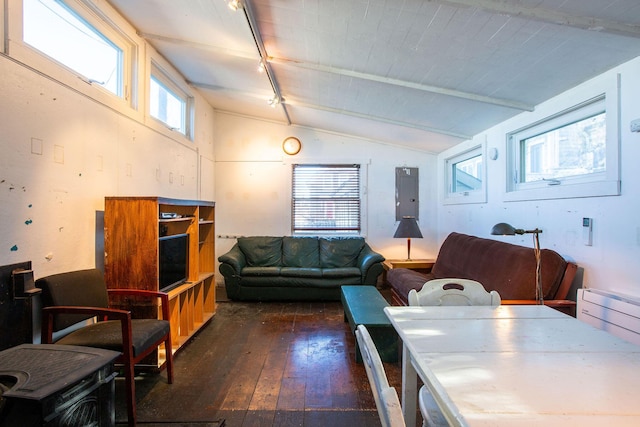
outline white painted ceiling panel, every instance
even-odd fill
[[[404,0],[327,1],[323,0],[241,0],[242,7],[233,13],[227,6],[227,0],[109,0],[172,65],[216,108],[289,124],[329,130],[437,153],[518,113],[534,109],[536,105],[603,72],[640,55],[640,2],[633,0]],[[284,104],[274,108],[267,107],[266,99],[275,95],[284,97]],[[261,54],[268,63],[268,75],[255,71]]]

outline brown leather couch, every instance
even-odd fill
[[[396,305],[407,305],[408,292],[412,289],[420,290],[426,281],[441,278],[461,278],[475,280],[483,284],[487,291],[496,290],[502,298],[502,304],[536,304],[535,293],[535,275],[536,263],[533,249],[500,241],[472,236],[453,232],[443,242],[431,271],[426,274],[407,269],[392,269],[387,272],[387,282],[391,286],[393,301]],[[571,315],[575,315],[575,302],[568,300],[568,293],[576,274],[577,264],[567,261],[555,251],[547,249],[541,249],[541,266],[542,282],[545,304],[561,310]]]

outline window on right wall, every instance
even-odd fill
[[[617,118],[617,108],[609,108],[611,104],[603,94],[531,125],[507,134],[507,148],[508,156],[506,200],[523,200],[546,199],[616,195],[620,194],[618,157],[619,145]]]
[[[484,153],[483,146],[479,145],[461,153],[456,154],[451,157],[446,158],[444,162],[446,188],[444,204],[486,203],[486,179]]]

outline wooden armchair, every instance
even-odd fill
[[[94,317],[97,322],[78,327],[55,341],[55,344],[72,345],[107,349],[120,352],[121,356],[114,362],[124,364],[129,425],[136,425],[134,366],[164,342],[168,383],[173,383],[173,363],[169,317],[169,305],[167,293],[143,290],[107,289],[102,273],[97,268],[63,273],[41,278],[36,281],[36,287],[42,288],[42,344],[54,343],[53,333],[64,330]],[[160,300],[163,319],[131,319],[131,312],[119,309],[109,308],[109,295],[125,295],[155,301]]]

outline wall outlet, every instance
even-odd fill
[[[630,123],[630,131],[633,132],[640,132],[640,119],[635,119],[637,120],[632,120]]]

